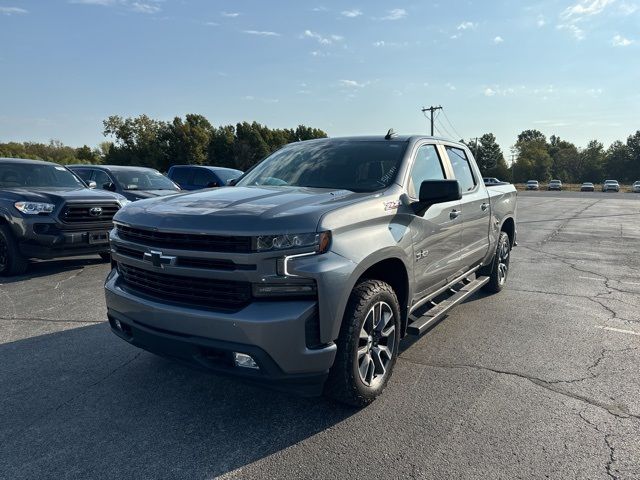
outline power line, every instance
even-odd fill
[[[458,139],[463,139],[464,137],[457,132],[457,131],[451,122],[443,108],[442,112],[444,115],[446,120],[451,127],[453,131],[458,137]]]
[[[454,137],[451,133],[446,127],[443,123],[443,122],[439,120],[439,114],[435,119],[440,127],[440,130],[444,131],[444,132],[448,138],[453,139],[454,139]]]

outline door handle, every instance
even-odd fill
[[[457,218],[461,215],[462,212],[459,210],[452,210],[449,215],[451,220],[453,220]]]
[[[486,203],[482,203],[484,204],[481,204],[481,209],[482,211],[486,211],[489,207],[490,206]]]

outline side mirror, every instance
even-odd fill
[[[116,187],[114,183],[110,182],[109,182],[102,184],[102,189],[114,192],[116,191]]]
[[[235,186],[237,183],[239,179],[237,178],[235,179],[231,179],[227,181],[227,186]]]
[[[88,181],[87,184],[88,188],[93,189],[97,188],[97,183],[94,181]]]
[[[414,204],[414,211],[423,213],[431,206],[435,204],[459,200],[462,198],[462,194],[459,182],[456,180],[426,180],[421,183],[419,195],[419,201]]]
[[[219,182],[213,181],[207,184],[206,188],[214,188],[219,186],[218,183]]]

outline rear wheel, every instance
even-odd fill
[[[487,275],[491,278],[488,283],[484,285],[483,290],[493,293],[500,292],[506,284],[509,271],[511,245],[509,237],[506,232],[502,231],[499,236],[495,255],[489,271],[485,270],[480,272],[481,275]]]
[[[396,294],[387,283],[377,280],[366,280],[356,286],[352,292],[350,297],[337,343],[337,351],[336,358],[325,387],[325,393],[338,401],[359,407],[366,406],[382,393],[390,377],[397,357],[400,338],[400,309]]]
[[[3,276],[20,275],[26,272],[28,265],[27,259],[22,256],[18,248],[18,244],[8,226],[6,225],[0,225],[0,275]]]

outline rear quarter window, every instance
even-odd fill
[[[463,193],[473,190],[476,185],[476,180],[473,173],[468,159],[464,150],[455,147],[445,146],[454,172],[455,177],[460,184]]]

